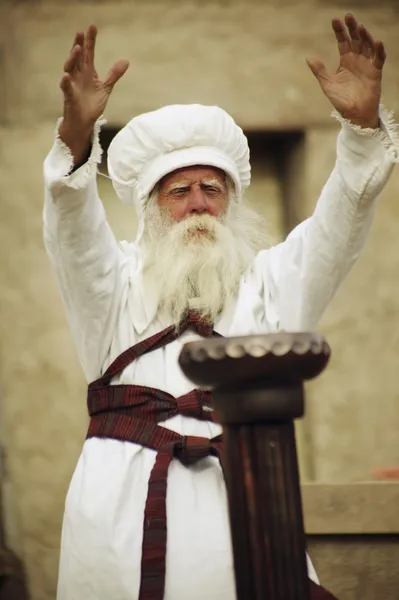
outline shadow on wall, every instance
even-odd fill
[[[12,552],[4,548],[0,548],[0,600],[29,600],[29,597],[26,580],[25,570],[19,558]]]
[[[21,560],[7,547],[5,537],[5,525],[3,505],[3,500],[4,496],[3,492],[4,480],[5,480],[3,467],[4,463],[4,453],[0,444],[0,600],[29,600],[27,581],[25,570]]]

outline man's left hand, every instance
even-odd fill
[[[347,14],[345,18],[345,24],[339,19],[332,19],[332,26],[337,40],[340,57],[339,66],[335,74],[328,73],[324,64],[318,59],[307,60],[308,64],[319,83],[324,93],[338,112],[346,119],[363,128],[377,128],[379,124],[379,106],[381,95],[382,70],[386,57],[383,42],[375,41],[365,27],[357,22],[353,15]]]

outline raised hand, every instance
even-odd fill
[[[114,86],[126,71],[129,65],[127,60],[119,60],[112,66],[104,80],[100,80],[96,71],[94,64],[95,47],[97,32],[96,26],[91,25],[86,34],[77,32],[70,55],[64,66],[64,74],[61,80],[60,85],[64,95],[64,117],[59,130],[60,137],[69,147],[73,155],[75,164],[80,163],[84,158],[89,148],[94,124],[104,111]]]
[[[353,15],[347,14],[345,18],[346,27],[340,19],[333,19],[332,26],[337,40],[340,57],[340,62],[336,73],[328,73],[324,64],[318,59],[307,60],[308,64],[319,83],[323,91],[334,107],[345,118],[362,127],[377,128],[379,123],[379,106],[381,95],[381,89],[382,71],[386,57],[383,42],[375,41],[365,27],[357,22]]]

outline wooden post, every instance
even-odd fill
[[[183,372],[199,387],[212,390],[214,406],[218,419],[223,426],[224,466],[229,505],[238,600],[310,600],[311,594],[306,562],[306,546],[303,522],[294,426],[294,420],[304,415],[304,399],[303,382],[318,375],[328,362],[330,351],[324,339],[316,334],[294,334],[282,333],[225,339],[215,338],[186,344],[179,359]]]

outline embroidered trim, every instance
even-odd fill
[[[78,169],[72,173],[63,177],[63,180],[68,183],[68,186],[76,190],[84,188],[87,184],[88,179],[94,175],[97,171],[97,165],[101,162],[103,151],[100,142],[99,137],[102,126],[107,123],[106,118],[100,117],[94,125],[92,139],[92,149],[88,160]],[[69,148],[61,139],[59,135],[59,127],[62,121],[62,117],[57,121],[56,132],[56,142],[58,145],[59,149],[63,154],[69,164],[69,170],[73,169],[73,159],[72,154]]]
[[[388,110],[382,105],[380,105],[379,114],[382,127],[381,125],[378,129],[367,128],[363,128],[344,118],[339,112],[334,109],[332,112],[332,117],[336,119],[340,123],[349,127],[357,133],[361,135],[376,139],[378,141],[382,144],[393,162],[399,162],[399,143],[398,124],[395,120],[393,111]]]

